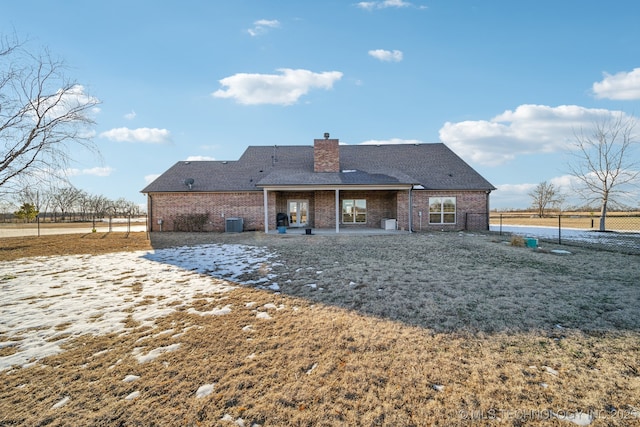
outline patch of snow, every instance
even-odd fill
[[[439,392],[444,392],[445,388],[445,386],[443,385],[437,384],[432,385],[433,389]]]
[[[139,377],[141,376],[133,375],[127,375],[123,380],[123,382],[128,383],[136,381],[141,378]]]
[[[240,418],[234,419],[230,414],[226,414],[222,417],[221,421],[231,422],[240,427],[245,427],[244,419]],[[258,426],[254,424],[252,427]]]
[[[56,403],[50,408],[52,409],[58,409],[65,405],[70,401],[70,397],[66,396],[68,397],[65,397]]]
[[[214,386],[214,384],[206,384],[199,387],[196,392],[196,398],[201,398],[209,395],[213,392]]]
[[[548,373],[554,376],[558,376],[559,374],[557,370],[552,369],[552,368],[547,366],[543,366],[543,369]]]
[[[222,294],[237,287],[236,283],[245,284],[239,279],[244,275],[260,271],[261,266],[276,256],[266,249],[244,245],[213,244],[199,246],[94,255],[35,257],[0,263],[2,275],[11,279],[0,281],[0,347],[15,346],[18,351],[0,358],[0,371],[7,370],[14,366],[26,367],[40,359],[60,353],[64,344],[82,335],[102,335],[127,332],[129,318],[141,325],[153,328],[157,319],[189,306],[200,295]],[[228,308],[222,307],[220,312],[211,311],[211,315],[223,314]]]
[[[587,426],[591,424],[594,419],[592,415],[580,412],[572,413],[561,414],[557,414],[552,412],[552,415],[560,420],[573,422],[571,423],[581,426]]]
[[[314,363],[310,369],[305,373],[308,375],[310,375],[313,371],[314,370],[318,367],[318,363]]]
[[[195,314],[197,314],[201,316],[217,316],[224,315],[228,314],[232,312],[231,305],[227,305],[221,308],[217,307],[211,310],[206,312],[202,312],[197,310],[193,308],[189,308],[188,313]]]
[[[138,391],[134,391],[125,397],[125,400],[133,400],[139,397],[140,396],[140,392]]]
[[[267,313],[265,312],[258,312],[256,316],[258,319],[269,320],[273,318]]]
[[[550,251],[551,253],[561,255],[570,255],[571,253],[572,252],[565,250],[561,250],[555,249]]]
[[[180,343],[170,344],[172,345],[157,348],[151,351],[145,355],[141,355],[141,348],[134,349],[134,355],[140,364],[146,363],[154,360],[164,353],[176,351],[180,347]]]

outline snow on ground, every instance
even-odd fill
[[[242,245],[212,245],[183,247],[153,251],[124,252],[93,256],[87,255],[25,258],[9,262],[0,262],[0,349],[13,347],[14,353],[0,358],[0,371],[9,370],[13,365],[23,366],[62,351],[61,346],[67,341],[84,334],[99,335],[126,331],[125,322],[128,316],[144,325],[154,326],[155,319],[168,315],[180,307],[188,306],[196,295],[228,292],[236,286],[226,280],[238,282],[244,273],[264,272],[264,279],[250,283],[255,285],[264,280],[266,285],[272,286],[270,281],[274,278],[265,268],[265,263],[274,256],[264,249]],[[142,364],[164,352],[177,349],[172,347],[157,349],[135,355]],[[233,307],[226,306],[200,315],[222,315],[230,312]]]

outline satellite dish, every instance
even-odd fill
[[[194,183],[194,179],[192,178],[187,178],[189,179],[185,179],[184,184],[188,186],[190,190],[192,187]]]

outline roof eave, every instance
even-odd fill
[[[256,187],[260,187],[268,191],[297,191],[304,190],[308,191],[317,190],[408,190],[412,188],[413,184],[349,184],[345,185],[337,184],[324,184],[320,185],[314,184],[283,184],[277,185],[273,184],[271,185],[267,184],[263,185],[258,184]]]

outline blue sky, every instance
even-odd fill
[[[540,182],[549,181],[570,194],[568,149],[575,129],[592,127],[595,120],[622,112],[628,115],[640,114],[640,2],[579,0],[522,2],[510,1],[389,0],[358,2],[343,1],[245,0],[219,1],[67,1],[24,0],[4,2],[0,16],[0,32],[29,39],[29,46],[37,52],[43,45],[68,64],[67,75],[82,85],[84,91],[100,101],[94,140],[101,152],[101,159],[78,150],[72,173],[72,184],[90,193],[145,203],[140,190],[177,161],[189,159],[237,160],[249,145],[310,145],[325,132],[347,144],[371,143],[443,142],[498,188],[491,196],[492,208],[526,208],[530,203],[529,191]],[[640,204],[637,197],[627,203],[633,206]]]

